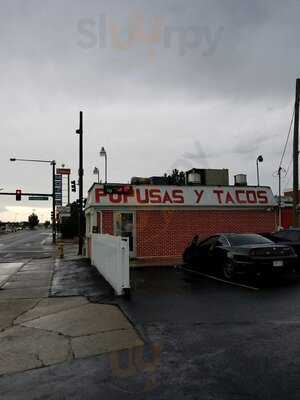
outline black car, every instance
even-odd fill
[[[280,230],[280,231],[272,233],[263,233],[262,235],[267,238],[271,240],[272,242],[285,245],[288,245],[293,248],[296,254],[300,257],[300,229],[294,228],[296,229],[292,228],[290,229]],[[299,264],[299,268],[300,270],[300,266]]]
[[[298,258],[292,247],[285,245],[275,244],[270,240],[258,234],[240,234],[231,233],[227,234],[218,234],[199,242],[198,236],[194,237],[191,243],[185,250],[183,256],[185,270],[204,272],[222,272],[225,278],[232,280],[238,275],[242,274],[261,275],[266,275],[270,273],[282,273],[294,271],[298,262]]]

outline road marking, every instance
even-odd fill
[[[206,274],[192,270],[185,268],[183,269],[187,271],[195,274],[203,276],[220,282],[229,284],[233,286],[236,286],[249,289],[251,290],[258,291],[261,289],[254,287],[242,284],[237,283],[235,282],[229,281]]]

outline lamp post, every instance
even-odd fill
[[[52,221],[52,238],[54,245],[56,242],[56,226],[55,205],[55,175],[56,161],[54,160],[40,160],[32,159],[14,158],[10,158],[10,161],[13,162],[19,161],[24,162],[45,163],[50,164],[52,167],[52,214],[53,212]]]
[[[257,174],[257,186],[260,186],[260,182],[259,169],[259,163],[264,161],[263,158],[263,156],[261,155],[259,155],[256,160]]]
[[[94,167],[93,174],[96,175],[97,175],[98,179],[98,183],[100,183],[100,173],[98,168],[96,167]]]
[[[107,183],[107,155],[106,151],[104,147],[102,147],[100,151],[100,157],[105,157],[105,183]]]
[[[83,253],[84,231],[84,224],[83,201],[83,177],[84,173],[83,166],[83,113],[84,112],[80,111],[79,116],[79,127],[76,131],[76,134],[80,135],[79,136],[79,168],[78,172],[79,180],[78,179],[79,187],[79,232],[78,255],[82,255]]]

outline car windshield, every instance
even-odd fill
[[[232,246],[249,245],[264,244],[268,244],[272,243],[272,241],[260,235],[254,234],[235,234],[233,235],[226,235],[227,238]]]

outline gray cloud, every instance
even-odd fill
[[[300,71],[298,48],[300,2],[296,0],[237,1],[201,0],[143,1],[113,0],[109,2],[69,0],[59,1],[17,1],[3,2],[0,19],[0,62],[2,116],[0,126],[3,137],[0,162],[2,177],[1,186],[13,191],[19,186],[27,190],[48,191],[51,172],[46,166],[28,165],[9,165],[8,160],[11,155],[56,159],[69,165],[76,175],[77,165],[77,138],[75,133],[78,123],[78,111],[83,108],[85,126],[85,182],[87,190],[93,179],[92,171],[95,164],[103,171],[102,161],[98,155],[99,147],[105,144],[109,153],[109,176],[111,180],[126,181],[133,175],[152,175],[162,173],[173,167],[227,167],[234,173],[243,170],[249,173],[249,179],[255,182],[255,159],[258,152],[266,154],[262,175],[265,183],[273,184],[272,172],[277,168],[289,122],[294,93],[295,80]],[[0,200],[1,204],[15,204],[13,199]]]

